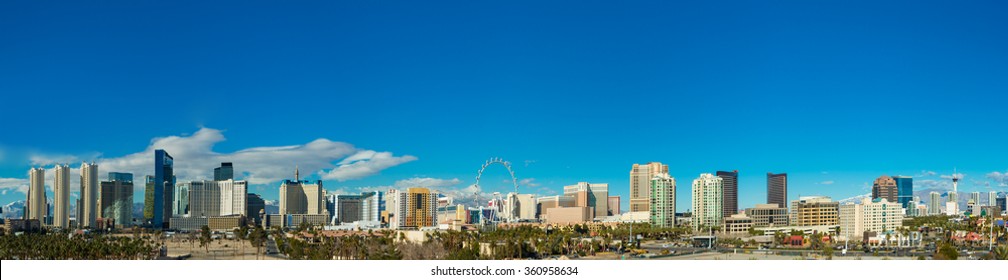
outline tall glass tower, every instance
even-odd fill
[[[159,149],[155,151],[155,172],[153,184],[153,216],[151,220],[152,227],[165,227],[172,212],[172,205],[174,193],[172,190],[175,183],[175,177],[173,173],[173,158],[164,150]]]
[[[906,176],[893,176],[892,178],[895,180],[897,188],[897,201],[906,209],[910,208],[910,202],[913,198],[913,182],[912,177]]]

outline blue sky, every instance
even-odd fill
[[[944,189],[954,166],[966,176],[959,188],[965,191],[1007,191],[1008,51],[1004,1],[952,3],[945,1],[801,1],[708,3],[578,1],[454,2],[273,2],[129,1],[104,3],[7,1],[0,5],[0,183],[2,204],[24,198],[28,167],[97,159],[102,171],[145,172],[147,151],[153,147],[171,147],[188,180],[209,175],[215,159],[236,159],[236,171],[259,182],[250,190],[275,200],[279,178],[289,178],[296,163],[308,177],[324,179],[327,189],[345,191],[425,184],[462,195],[487,157],[501,157],[513,162],[524,192],[551,194],[579,181],[604,182],[627,203],[629,165],[651,161],[667,163],[678,182],[678,211],[689,209],[689,183],[702,172],[740,170],[740,208],[764,202],[766,172],[789,172],[792,198],[813,193],[843,198],[867,193],[870,182],[881,174],[917,176],[918,188]],[[490,169],[481,185],[488,191],[507,191],[504,169]]]

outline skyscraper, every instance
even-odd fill
[[[97,226],[95,223],[98,216],[98,209],[97,207],[99,186],[98,175],[98,165],[91,163],[85,163],[81,164],[80,196],[81,198],[78,207],[82,209],[81,216],[77,218],[79,225],[84,228],[89,228]]]
[[[403,192],[396,192],[392,199],[395,206],[393,210],[395,212],[392,218],[390,225],[391,229],[419,229],[425,227],[431,227],[437,225],[437,193],[425,188],[409,188]]]
[[[708,173],[704,173],[692,182],[692,224],[695,229],[699,229],[703,227],[715,227],[720,225],[723,218],[723,203],[722,199],[723,179],[712,174]]]
[[[265,207],[265,202],[260,195],[253,193],[248,193],[246,201],[247,205],[246,209],[246,216],[249,221],[254,222],[254,225],[261,225],[262,222],[260,214],[261,211],[264,211]]]
[[[651,179],[655,176],[662,174],[669,175],[668,166],[657,162],[650,162],[646,164],[633,164],[630,174],[630,212],[648,211],[650,191],[649,188]]]
[[[996,206],[997,192],[993,191],[992,191],[988,193],[987,207],[988,206]]]
[[[942,206],[943,205],[940,193],[933,191],[929,193],[928,210],[928,215],[937,215],[941,214]]]
[[[155,161],[155,174],[152,181],[153,191],[153,203],[151,224],[156,227],[167,227],[170,218],[172,214],[172,207],[174,192],[175,178],[173,170],[173,158],[164,150],[158,149],[154,151]]]
[[[872,189],[872,199],[884,198],[890,202],[894,202],[898,201],[898,191],[896,181],[892,177],[885,175],[879,177],[874,181]]]
[[[280,185],[279,212],[281,216],[289,214],[301,214],[318,215],[327,213],[325,202],[326,193],[322,186],[322,181],[319,180],[312,184],[307,181],[301,181],[299,177],[299,172],[296,168],[295,173],[295,180],[286,180]]]
[[[564,195],[575,197],[575,207],[587,207],[592,208],[593,217],[605,217],[608,212],[608,183],[597,183],[579,182],[578,184],[566,186],[564,188]]]
[[[974,205],[981,205],[981,204],[980,200],[981,196],[980,192],[972,192],[970,196],[970,200],[972,201]]]
[[[69,195],[70,191],[70,169],[68,165],[59,165],[57,164],[55,168],[55,180],[53,187],[54,193],[53,226],[64,229],[69,228],[69,213],[70,199]]]
[[[231,162],[222,162],[220,167],[214,168],[214,181],[222,181],[232,179],[234,179],[233,172],[233,166]]]
[[[738,214],[738,171],[735,170],[730,172],[726,171],[717,171],[715,175],[723,179],[723,183],[723,217],[730,217],[731,215]]]
[[[110,172],[108,175],[108,181],[102,181],[100,184],[100,194],[97,208],[99,212],[98,216],[104,219],[114,219],[116,226],[121,228],[131,226],[132,222],[133,194],[133,179],[131,173],[126,173]]]
[[[44,181],[45,181],[45,169],[40,167],[38,168],[31,168],[29,172],[29,187],[26,204],[26,218],[38,220],[41,222],[46,219],[46,197]]]
[[[901,204],[905,209],[911,209],[911,203],[909,202],[913,200],[913,181],[912,177],[906,176],[893,176],[893,180],[895,181],[897,190],[897,200],[889,202],[897,202]]]
[[[674,178],[666,174],[660,174],[652,178],[650,189],[651,193],[650,197],[649,214],[651,224],[658,227],[675,227],[676,201],[676,183]]]
[[[787,200],[788,182],[786,173],[775,174],[771,173],[767,173],[767,204],[776,204],[782,207],[786,207],[788,204]]]
[[[186,183],[177,183],[173,188],[172,212],[171,215],[173,217],[181,217],[186,215],[190,213],[190,189],[192,186],[192,184]]]
[[[207,180],[186,182],[177,184],[175,189],[183,189],[188,190],[187,200],[185,205],[180,205],[188,208],[187,217],[210,217],[240,215],[247,215],[247,181],[235,181],[230,179],[222,181],[211,181]]]

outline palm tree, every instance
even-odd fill
[[[200,237],[199,238],[200,246],[205,248],[207,254],[209,253],[208,248],[211,240],[211,236],[210,229],[207,225],[204,225],[201,229]]]

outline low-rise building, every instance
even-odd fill
[[[753,219],[749,217],[744,214],[734,214],[724,219],[724,224],[723,233],[735,235],[736,234],[744,234],[749,232],[749,230],[753,228],[754,223]]]
[[[751,218],[753,222],[752,228],[762,228],[771,227],[788,226],[788,214],[787,209],[777,204],[758,204],[753,208],[744,209],[745,215]]]
[[[592,220],[593,210],[591,207],[585,207],[558,207],[548,208],[546,214],[545,223],[550,224],[571,224],[588,222]]]

